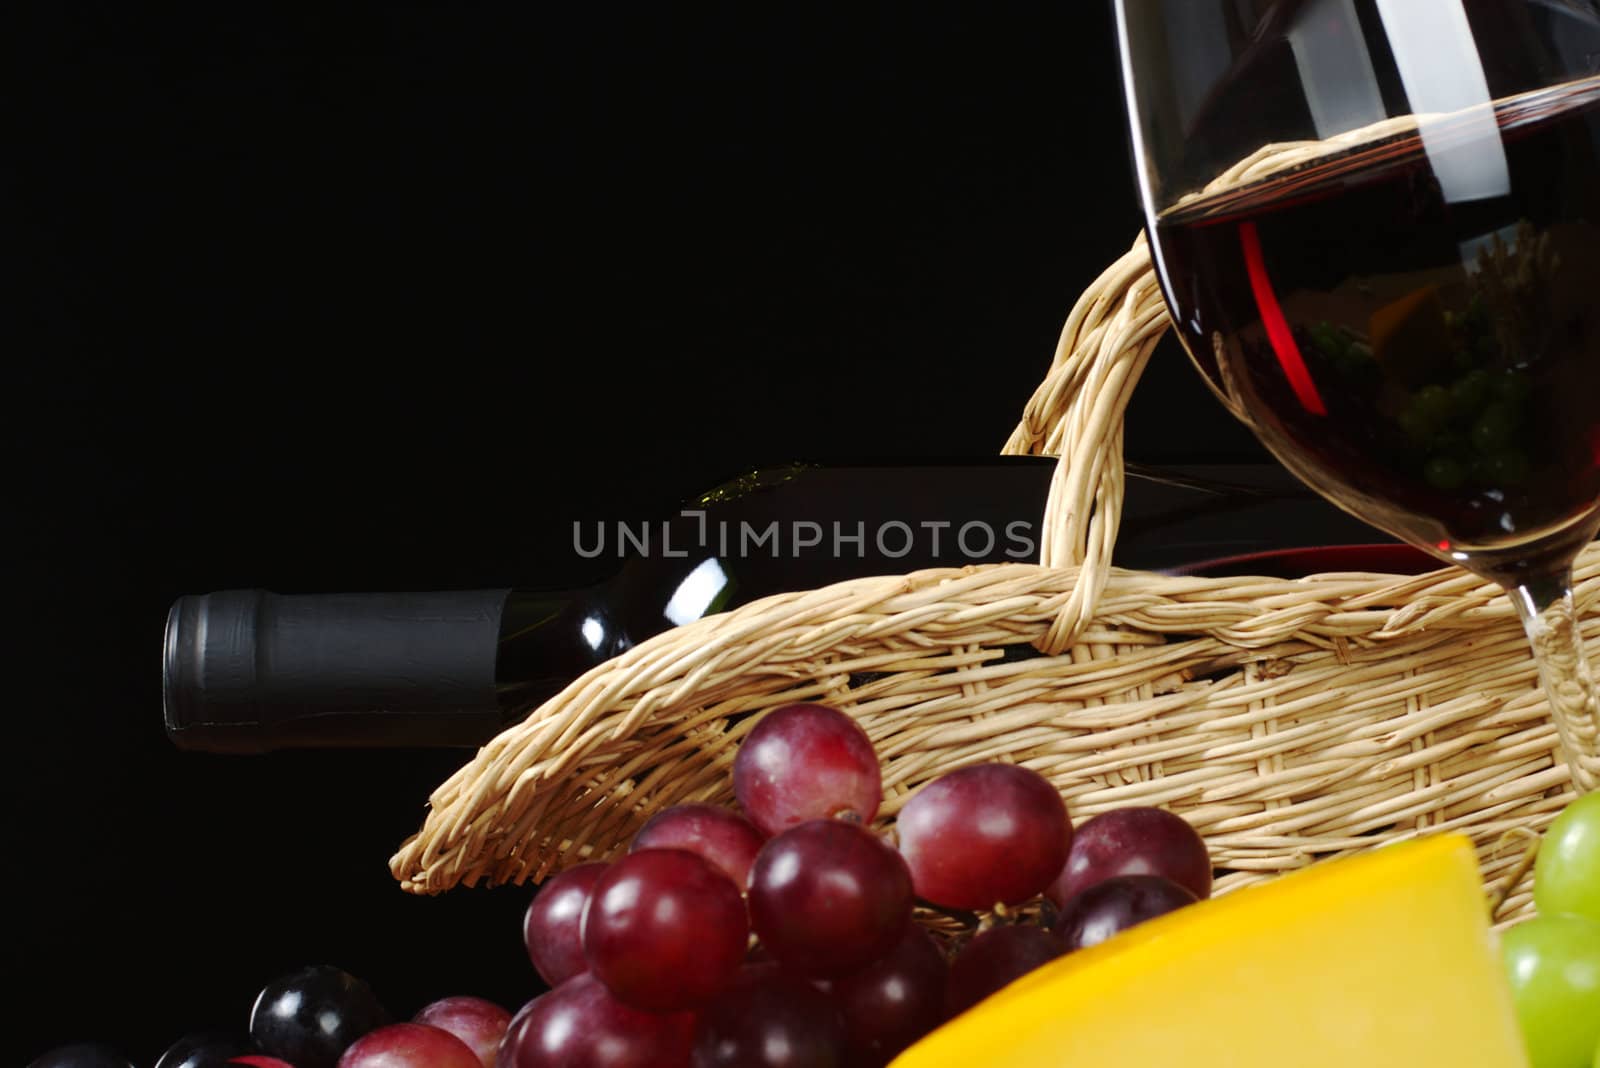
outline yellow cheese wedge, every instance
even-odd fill
[[[1388,846],[1357,857],[1329,862],[1172,913],[1037,970],[935,1032],[897,1058],[890,1068],[1050,1068],[1175,1065],[1196,1068],[1527,1068],[1510,995],[1488,923],[1486,901],[1470,840],[1452,833]]]

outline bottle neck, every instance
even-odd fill
[[[169,614],[165,638],[164,701],[168,735],[182,748],[218,752],[261,752],[290,747],[385,746],[477,746],[488,740],[514,715],[608,655],[611,644],[586,642],[583,620],[594,617],[587,591],[528,593],[505,590],[283,596],[260,590],[234,590],[178,599]]]

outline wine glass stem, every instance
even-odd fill
[[[1569,577],[1564,573],[1551,580],[1529,583],[1510,592],[1527,632],[1576,791],[1584,793],[1600,788],[1600,698],[1585,655]]]

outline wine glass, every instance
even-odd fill
[[[1585,660],[1571,590],[1572,561],[1600,528],[1600,0],[1116,0],[1133,147],[1153,259],[1178,335],[1219,398],[1297,476],[1335,503],[1379,528],[1503,585],[1526,626],[1577,790],[1600,787],[1596,690]]]

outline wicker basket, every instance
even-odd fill
[[[1159,804],[1187,817],[1208,839],[1223,892],[1329,856],[1444,828],[1463,829],[1477,841],[1485,877],[1506,896],[1498,918],[1510,922],[1532,909],[1516,830],[1540,831],[1572,795],[1572,779],[1517,616],[1500,590],[1455,568],[1417,576],[1326,574],[1301,579],[1172,577],[1110,568],[1123,492],[1122,415],[1140,373],[1169,324],[1142,239],[1087,291],[1069,316],[1053,366],[1005,451],[1058,456],[1040,565],[1010,564],[868,578],[762,600],[665,633],[592,670],[485,747],[434,793],[424,826],[390,861],[406,890],[434,894],[460,884],[520,882],[621,850],[651,813],[688,800],[732,803],[731,766],[737,745],[762,711],[796,700],[824,701],[857,717],[884,758],[885,821],[922,782],[969,762],[1011,760],[1041,772],[1059,786],[1077,820],[1120,805]],[[1575,574],[1580,617],[1590,616],[1600,592],[1600,550],[1589,548]],[[1593,753],[1593,716],[1569,724]]]

